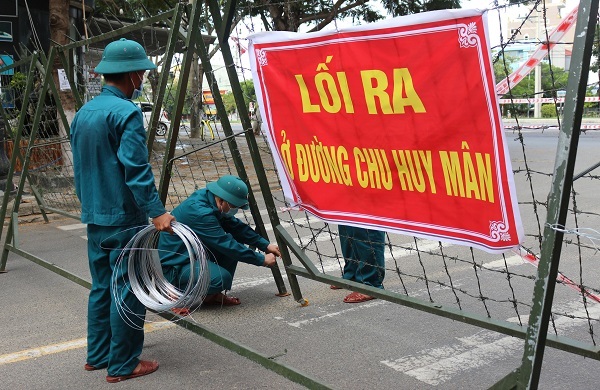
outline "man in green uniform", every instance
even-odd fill
[[[126,262],[116,268],[120,251],[136,233],[141,225],[147,225],[149,216],[157,230],[172,232],[170,224],[176,219],[167,212],[158,196],[151,167],[148,162],[145,131],[141,111],[130,99],[140,93],[145,70],[157,68],[147,57],[145,50],[138,42],[122,39],[106,45],[102,59],[94,71],[104,75],[105,84],[100,95],[84,105],[74,117],[70,133],[73,156],[76,193],[81,202],[81,221],[87,224],[88,254],[92,283],[88,305],[88,343],[87,362],[84,367],[88,371],[107,368],[107,381],[112,383],[152,373],[158,369],[158,362],[140,360],[144,337],[143,329],[145,308],[130,290]],[[114,272],[117,284],[115,293],[120,296],[115,300],[110,287]],[[129,314],[118,308],[121,304],[127,307]]]
[[[231,289],[233,277],[239,261],[258,266],[270,267],[276,264],[276,256],[281,256],[278,246],[270,243],[242,221],[234,217],[239,208],[248,209],[248,187],[238,176],[226,175],[214,182],[208,183],[206,188],[198,190],[171,212],[181,224],[185,224],[193,230],[208,250],[209,259],[208,268],[210,275],[210,285],[204,305],[240,305],[240,299],[221,293]],[[190,279],[190,266],[187,248],[179,237],[162,233],[158,244],[163,272],[166,278],[179,287],[184,288]],[[263,253],[250,249],[247,245],[258,248]],[[181,314],[187,314],[187,310],[173,310]],[[196,268],[194,272],[198,273],[200,269]]]

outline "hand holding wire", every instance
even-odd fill
[[[167,212],[165,213],[152,219],[152,222],[156,230],[170,232],[168,233],[173,234],[172,223],[176,222],[176,218],[169,213]]]

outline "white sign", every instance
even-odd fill
[[[63,91],[71,90],[71,87],[68,80],[66,73],[64,69],[58,69],[58,74],[60,90]]]

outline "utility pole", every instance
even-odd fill
[[[535,77],[535,87],[534,85],[535,98],[538,99],[543,97],[542,91],[541,68],[541,62],[539,62],[535,67],[534,73]],[[540,22],[541,14],[538,10],[538,14],[535,16],[536,30],[536,41],[540,43]],[[541,118],[541,102],[536,101],[534,104],[534,118]]]

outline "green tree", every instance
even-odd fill
[[[301,25],[311,25],[310,31],[319,31],[335,20],[350,18],[354,23],[371,22],[383,19],[387,16],[381,13],[381,8],[393,16],[399,16],[434,10],[460,8],[460,0],[436,0],[414,1],[383,0],[379,1],[357,0],[338,0],[333,2],[320,0],[299,1],[293,0],[247,0],[238,2],[238,11],[243,16],[259,17],[266,30],[289,31],[297,31]]]
[[[168,83],[165,90],[165,94],[163,102],[163,107],[167,114],[172,115],[175,108],[175,95],[178,88],[179,79],[175,79],[171,78]],[[189,116],[191,111],[190,99],[185,99],[182,111],[182,115]]]
[[[595,31],[594,43],[592,50],[592,61],[590,65],[590,71],[598,73],[600,76],[600,28],[597,24]],[[598,96],[600,96],[600,88],[597,89]]]
[[[541,66],[542,80],[542,89],[544,92],[543,97],[557,97],[557,91],[566,90],[568,78],[568,71],[566,71],[562,68],[553,66],[551,68],[548,63],[544,62]]]
[[[252,80],[244,80],[240,84],[246,108],[248,108],[250,102],[256,102],[256,95],[253,82]],[[223,100],[227,113],[235,112],[237,108],[234,97],[232,92],[229,92],[223,95]]]
[[[244,98],[246,107],[248,107],[250,101],[255,102],[256,102],[256,95],[254,85],[252,80],[246,80],[240,83],[240,84]]]
[[[172,8],[171,2],[160,0],[97,0],[95,6],[95,14],[111,15],[122,18],[137,20],[149,15],[154,15],[168,10]]]
[[[540,97],[549,97],[547,98],[557,97],[557,91],[566,89],[568,76],[568,72],[561,68],[553,66],[552,67],[546,62],[541,62],[542,89],[543,93]],[[535,97],[535,80],[533,72],[528,75],[519,83],[515,85],[511,85],[511,90],[502,97],[506,98],[512,97],[515,98],[531,98]],[[517,62],[515,58],[508,57],[504,58],[500,55],[497,61],[493,64],[496,82],[501,81],[516,68]],[[513,114],[522,114],[527,112],[530,108],[528,104],[515,104],[510,107]]]
[[[460,0],[431,0],[417,1],[383,0],[376,1],[362,0],[338,0],[333,2],[320,0],[299,1],[295,0],[245,0],[237,2],[237,8],[232,29],[242,19],[248,17],[259,17],[262,21],[266,30],[291,31],[297,31],[301,25],[310,25],[310,31],[319,31],[334,21],[349,18],[355,23],[372,22],[386,18],[388,15],[399,16],[434,10],[460,8]],[[160,0],[97,0],[95,10],[97,14],[113,15],[122,18],[137,20],[144,17],[166,11],[173,7],[175,2]],[[207,33],[212,33],[213,29],[208,23],[210,19],[208,16],[202,20],[203,27]],[[220,2],[221,6],[225,6],[225,2]],[[215,0],[205,0],[206,3]],[[198,4],[203,2],[198,0]]]
[[[236,111],[236,105],[234,97],[232,92],[226,92],[222,97],[223,102],[227,113],[230,114]]]

